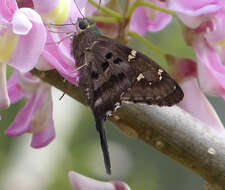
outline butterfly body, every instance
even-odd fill
[[[111,168],[106,138],[104,128],[104,118],[120,106],[122,101],[127,101],[147,103],[152,105],[167,106],[171,106],[182,100],[183,96],[183,92],[177,83],[159,66],[155,62],[145,55],[118,42],[101,35],[88,25],[88,22],[81,18],[78,22],[78,29],[79,33],[73,37],[73,53],[76,63],[77,68],[82,67],[79,71],[79,85],[86,102],[91,108],[95,118],[96,126],[100,136],[107,173],[111,173],[110,167]],[[80,24],[84,24],[83,21],[87,22],[86,27]]]

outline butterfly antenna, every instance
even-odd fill
[[[104,119],[99,117],[100,116],[95,116],[96,127],[98,132],[99,132],[101,144],[102,152],[103,152],[104,162],[106,170],[107,175],[108,174],[111,174],[111,164],[109,154],[107,141],[105,132],[104,127]]]
[[[74,2],[79,12],[82,16],[84,18],[85,18],[78,5],[76,1],[77,0],[74,0]]]

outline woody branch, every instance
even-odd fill
[[[225,140],[209,126],[204,124],[176,106],[170,107],[162,107],[139,104],[128,103],[124,102],[119,110],[109,119],[128,136],[137,138],[152,146],[159,151],[167,155],[203,178],[208,182],[208,188],[215,190],[223,190],[225,186]],[[62,77],[58,74],[56,70],[44,71],[33,69],[32,73],[40,78],[44,81],[63,91],[73,98],[84,104],[84,101],[81,95],[80,90],[69,83],[64,81]]]

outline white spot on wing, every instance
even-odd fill
[[[163,70],[162,69],[158,69],[159,80],[162,80],[162,76]]]
[[[144,75],[141,73],[140,73],[137,78],[137,81],[139,81],[144,78]]]
[[[111,117],[113,115],[111,110],[110,110],[106,112],[106,116],[109,117]]]
[[[128,62],[129,62],[136,57],[136,53],[138,53],[134,50],[131,50],[131,52],[128,56]]]
[[[134,50],[132,50],[131,53],[131,55],[136,56],[136,53],[138,53]]]
[[[118,101],[115,105],[114,111],[116,111],[120,108],[120,104],[121,105]]]
[[[160,75],[164,72],[163,71],[162,69],[158,69],[158,75]]]

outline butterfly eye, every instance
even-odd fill
[[[86,29],[87,27],[88,29],[88,22],[85,20],[81,20],[79,23],[79,28],[82,30]]]

